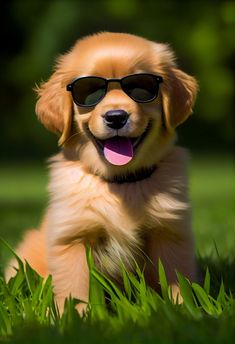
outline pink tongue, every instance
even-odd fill
[[[116,137],[111,138],[106,140],[104,146],[104,155],[105,157],[111,164],[116,165],[124,165],[131,161],[133,157],[133,149],[131,140],[128,138],[116,136]]]

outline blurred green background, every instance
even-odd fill
[[[0,94],[1,100],[1,143],[2,167],[0,171],[0,233],[12,246],[18,241],[24,229],[37,226],[47,203],[46,191],[47,175],[44,160],[58,150],[56,137],[45,130],[36,118],[34,110],[36,99],[33,89],[35,84],[47,79],[51,74],[56,56],[67,51],[79,37],[104,30],[134,33],[155,41],[170,43],[176,54],[180,68],[196,77],[199,82],[200,90],[194,111],[194,115],[179,128],[179,142],[190,149],[193,157],[190,169],[190,186],[194,218],[193,223],[196,236],[197,249],[204,256],[218,248],[221,253],[230,255],[235,260],[234,164],[233,160],[234,132],[234,82],[233,78],[235,61],[235,2],[230,0],[220,1],[216,0],[212,1],[129,0],[10,0],[1,2],[2,25],[1,36],[1,72],[2,86]]]
[[[78,38],[98,31],[107,30],[134,33],[155,41],[168,42],[176,52],[178,59],[179,66],[184,70],[198,79],[200,86],[200,90],[193,117],[180,128],[180,142],[195,151],[231,152],[234,142],[234,112],[233,108],[234,86],[233,82],[235,42],[235,2],[229,0],[225,1],[214,1],[124,0],[96,0],[91,1],[79,0],[14,0],[1,3],[2,20],[3,27],[2,31],[1,74],[2,83],[1,94],[1,102],[2,154],[4,160],[15,159],[37,159],[41,157],[46,157],[57,150],[56,138],[45,130],[36,120],[34,109],[36,98],[33,91],[35,84],[47,79],[50,75],[54,64],[55,58],[69,49]]]

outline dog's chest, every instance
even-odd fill
[[[188,209],[185,175],[179,167],[168,163],[163,165],[149,178],[140,182],[117,184],[105,182],[98,177],[86,173],[78,166],[71,163],[65,163],[55,166],[51,174],[51,181],[49,188],[51,195],[50,211],[54,229],[58,236],[70,236],[74,238],[91,238],[106,234],[120,240],[122,238],[137,237],[139,232],[145,230],[151,230],[171,226],[173,231],[175,226],[180,227],[180,220]]]
[[[67,178],[63,178],[63,185],[56,185],[54,180],[49,189],[52,190],[51,206],[55,212],[59,210],[64,222],[73,223],[80,227],[81,232],[84,226],[89,230],[100,228],[113,231],[117,228],[121,230],[131,230],[139,226],[146,214],[145,210],[147,201],[142,193],[140,189],[122,185],[118,186],[101,181],[96,177],[83,175],[81,178],[79,171],[69,169]]]

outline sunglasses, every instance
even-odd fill
[[[107,79],[100,77],[95,76],[91,76],[81,77],[76,79],[71,83],[67,85],[67,91],[70,91],[72,94],[73,100],[78,106],[85,107],[89,107],[97,105],[105,96],[107,92],[109,83],[112,82],[118,82],[125,93],[133,100],[138,103],[147,103],[152,101],[157,98],[159,90],[159,85],[163,82],[163,78],[152,74],[144,73],[129,75],[120,79],[113,78],[111,79]]]

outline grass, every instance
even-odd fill
[[[192,162],[190,170],[191,192],[193,207],[193,225],[195,233],[198,260],[203,276],[202,285],[190,284],[183,276],[177,275],[184,301],[183,305],[176,305],[172,303],[170,291],[166,283],[164,272],[160,262],[159,278],[162,291],[162,297],[146,287],[142,272],[136,267],[136,275],[128,273],[123,269],[124,290],[120,290],[117,286],[96,270],[89,249],[88,256],[91,288],[90,293],[90,310],[84,319],[80,318],[74,309],[75,300],[68,300],[64,314],[60,319],[54,302],[50,278],[44,282],[28,265],[25,272],[21,266],[16,277],[7,284],[2,276],[0,279],[0,342],[16,343],[102,343],[106,342],[119,343],[127,342],[132,343],[232,343],[235,336],[235,275],[234,186],[234,167],[231,157],[218,157],[211,159],[207,157],[197,157]],[[0,235],[13,246],[21,237],[23,229],[38,225],[47,200],[45,190],[47,178],[46,171],[39,166],[29,165],[20,166],[5,166],[0,173],[1,230]],[[4,244],[0,244],[2,251],[2,266],[12,253]],[[106,306],[105,298],[109,300]]]

